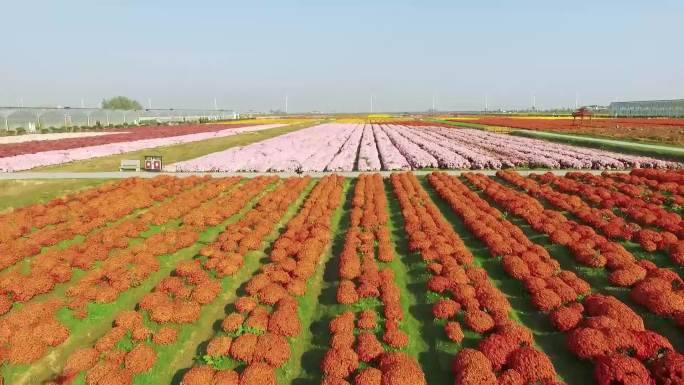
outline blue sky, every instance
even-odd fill
[[[26,105],[80,105],[82,98],[89,107],[106,97],[125,94],[146,103],[150,97],[154,107],[211,107],[215,97],[219,106],[242,111],[280,109],[287,93],[290,111],[368,111],[372,93],[377,111],[428,110],[435,94],[439,110],[482,109],[486,94],[490,108],[526,108],[536,94],[537,107],[573,106],[576,93],[581,104],[606,104],[610,101],[684,97],[684,51],[682,47],[684,2],[680,1],[495,1],[156,1],[112,0],[2,1],[0,80],[0,105],[16,105],[21,97]]]

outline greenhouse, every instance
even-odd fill
[[[632,116],[645,117],[653,116],[664,117],[679,117],[684,116],[684,99],[679,99],[675,100],[665,100],[643,101],[614,102],[609,105],[609,111],[611,115],[618,117],[628,117]]]

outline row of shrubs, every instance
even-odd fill
[[[93,126],[80,126],[58,127],[41,127],[36,129],[35,133],[45,134],[50,133],[82,132],[99,131],[109,129],[115,129],[150,125],[165,126],[170,124],[166,122],[150,122],[148,123],[140,123],[135,125],[127,124],[113,124],[105,125],[98,123]],[[9,136],[26,134],[30,132],[25,127],[18,127],[5,131],[0,131],[0,136]]]

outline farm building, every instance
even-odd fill
[[[611,115],[620,117],[629,116],[638,116],[642,117],[649,116],[660,116],[675,117],[684,116],[684,99],[677,99],[675,100],[634,101],[620,102],[612,102],[608,108]]]

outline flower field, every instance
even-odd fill
[[[114,133],[106,135],[50,140],[36,140],[17,143],[0,144],[0,172],[22,171],[42,166],[46,166],[101,157],[157,147],[174,145],[230,136],[245,132],[250,132],[285,126],[281,123],[274,124],[229,126],[225,125],[188,125],[164,127],[145,127],[127,128],[128,132]]]
[[[324,137],[341,146],[311,161],[311,166],[344,168],[363,154],[369,169],[390,163],[398,170],[385,178],[374,172],[347,179],[333,173],[321,178],[261,176],[250,179],[237,176],[222,178],[161,176],[150,179],[122,179],[0,214],[0,384],[78,385],[142,384],[229,385],[319,384],[324,385],[553,385],[616,384],[675,385],[684,383],[684,174],[681,170],[635,169],[627,173],[535,173],[525,176],[509,169],[490,176],[471,171],[455,177],[438,171],[419,177],[409,171],[415,164],[448,162],[443,150],[478,137],[465,130],[452,137],[436,126],[331,123],[312,130],[300,139],[315,143]],[[275,143],[284,151],[295,142],[283,138]]]
[[[447,118],[453,121],[514,128],[548,131],[563,133],[571,133],[615,138],[647,141],[680,145],[684,145],[684,119],[666,118],[593,118],[590,123],[587,119],[581,125],[570,117],[551,118],[531,117],[513,117],[486,116],[482,117],[467,117]]]
[[[643,167],[674,167],[673,163],[650,158],[547,142],[540,140],[471,129],[457,129],[418,122],[401,122],[386,124],[327,123],[303,129],[246,146],[233,148],[167,166],[167,171],[269,172],[274,171],[285,172],[411,170],[439,168],[448,169],[551,168],[556,169],[619,169]]]

